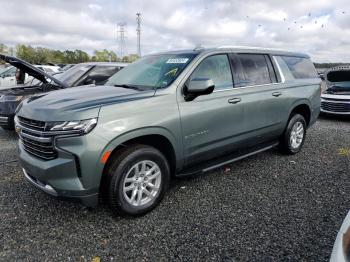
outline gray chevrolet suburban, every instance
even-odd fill
[[[66,89],[38,95],[26,99],[18,106],[15,121],[19,138],[19,158],[26,179],[34,186],[53,196],[75,199],[88,206],[96,206],[100,195],[106,196],[114,213],[128,215],[141,215],[153,209],[163,198],[172,177],[203,173],[271,148],[277,145],[285,154],[294,154],[300,151],[305,140],[307,128],[315,122],[320,112],[320,80],[310,58],[305,54],[257,48],[222,47],[213,49],[199,49],[155,54],[144,57],[112,76],[104,86],[100,87]]]

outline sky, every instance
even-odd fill
[[[71,50],[80,49],[92,54],[95,49],[107,49],[119,52],[118,30],[117,23],[126,23],[126,33],[125,44],[127,53],[136,53],[137,48],[136,21],[136,13],[140,12],[142,17],[141,50],[143,55],[166,50],[191,49],[197,46],[210,47],[232,45],[266,47],[304,52],[309,54],[314,62],[350,62],[350,9],[349,0],[297,0],[291,1],[269,0],[262,1],[252,0],[146,0],[29,0],[0,0],[1,7],[0,24],[0,42],[13,47],[18,43],[64,50]]]

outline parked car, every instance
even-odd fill
[[[87,63],[79,64],[64,72],[59,74],[51,75],[26,62],[14,57],[0,55],[0,59],[12,64],[15,71],[19,68],[24,71],[28,75],[27,79],[31,78],[31,80],[24,85],[7,88],[0,91],[0,127],[7,129],[14,129],[14,121],[15,109],[23,99],[34,94],[40,94],[64,88],[73,87],[80,85],[101,85],[105,83],[109,77],[113,75],[127,65],[123,63]]]
[[[0,72],[0,89],[1,89],[5,86],[9,86],[16,85],[16,76],[15,78],[17,68],[16,68],[12,66],[5,68],[4,70]]]
[[[61,68],[61,71],[66,71],[72,67],[76,65],[74,64],[67,64],[63,65],[62,63],[62,67],[60,64]]]
[[[0,90],[8,88],[8,87],[17,85],[16,80],[16,74],[17,68],[12,66],[5,71],[1,73],[0,74]],[[51,75],[60,72],[57,68],[59,67],[40,65],[35,65],[33,66]],[[31,76],[27,74],[25,74],[25,83],[31,82],[34,78]]]
[[[326,86],[327,84],[326,90],[322,93],[321,98],[321,112],[323,113],[337,115],[350,115],[350,66],[342,66],[331,69],[326,73]]]
[[[45,72],[49,74],[53,74],[57,73],[61,71],[61,68],[59,66],[47,65],[35,65],[35,67],[39,68],[39,69],[44,71]]]
[[[338,233],[334,244],[333,249],[330,260],[330,262],[346,262],[350,261],[350,212],[349,212],[346,217]]]
[[[160,53],[144,57],[130,65],[109,79],[105,87],[74,88],[31,97],[22,102],[18,109],[16,117],[16,129],[19,134],[19,160],[28,181],[36,187],[51,195],[75,199],[88,206],[97,206],[99,193],[105,194],[113,210],[119,214],[140,215],[152,210],[162,199],[173,175],[200,174],[279,145],[280,149],[287,154],[296,154],[301,150],[306,136],[306,131],[317,119],[320,109],[320,82],[313,64],[306,54],[263,49],[224,47],[212,49],[198,49],[186,51]]]

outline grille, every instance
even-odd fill
[[[25,127],[40,131],[45,131],[45,122],[34,120],[29,119],[21,117],[18,117],[19,122],[23,128],[24,127]]]
[[[322,101],[321,104],[321,108],[326,111],[336,112],[343,113],[350,113],[350,103],[340,102],[334,102]]]
[[[45,122],[38,121],[25,118],[21,117],[18,117],[18,123],[21,130],[19,134],[20,138],[20,142],[21,142],[26,152],[34,156],[44,160],[51,160],[57,158],[57,152],[54,147],[53,142],[53,137],[45,132],[45,126],[46,126]]]

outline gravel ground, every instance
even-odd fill
[[[0,164],[0,261],[18,260],[39,261],[89,261],[99,258],[103,261],[118,260],[236,260],[240,261],[267,260],[328,261],[337,232],[350,207],[350,185],[349,181],[350,159],[350,121],[322,118],[310,129],[302,152],[294,156],[282,156],[275,149],[246,159],[233,164],[230,172],[216,171],[202,176],[175,180],[171,189],[159,207],[144,217],[133,219],[113,216],[107,206],[101,205],[96,209],[90,210],[76,204],[56,200],[33,188],[25,180],[17,163]],[[12,160],[16,157],[15,143],[16,135],[0,130],[0,162]]]

